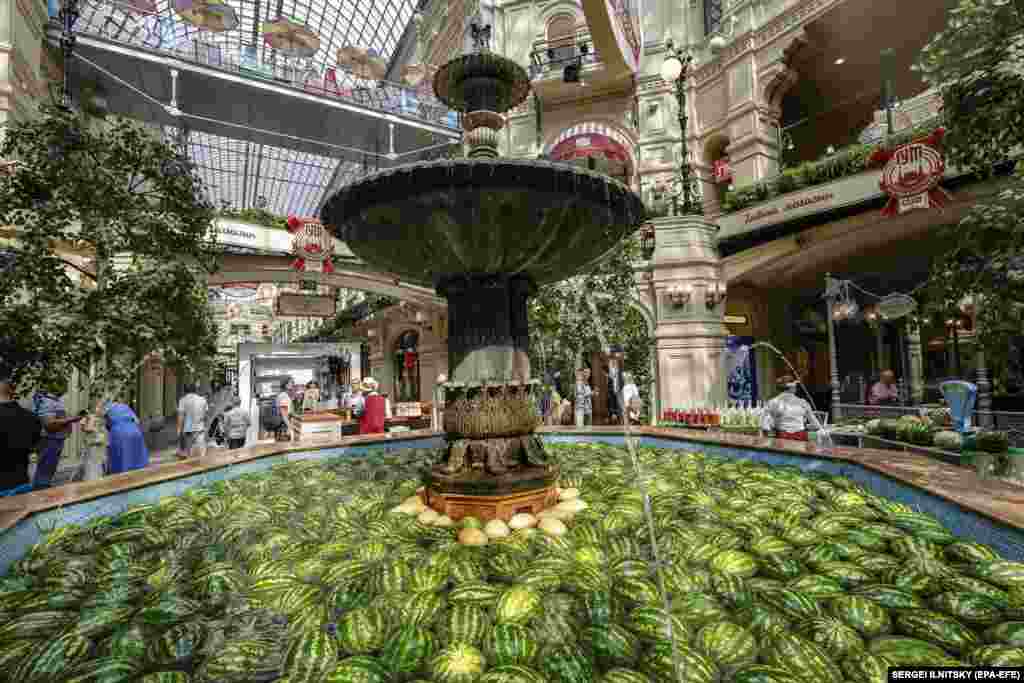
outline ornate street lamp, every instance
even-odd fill
[[[689,69],[693,63],[694,57],[681,48],[675,48],[673,39],[667,38],[665,44],[668,55],[661,66],[660,75],[664,81],[674,84],[678,110],[678,118],[681,134],[681,160],[678,179],[675,184],[679,185],[681,190],[672,197],[674,215],[699,215],[703,213],[702,208],[694,203],[693,181],[688,158],[687,141],[687,121],[685,95],[686,81]],[[681,208],[679,203],[680,195],[682,200]]]
[[[58,15],[61,24],[62,30],[59,42],[62,52],[64,74],[61,97],[61,106],[66,109],[70,109],[72,104],[70,81],[70,64],[76,41],[74,27],[80,15],[79,6],[79,0],[63,0]]]

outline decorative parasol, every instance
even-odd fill
[[[367,80],[380,80],[384,78],[388,67],[375,50],[349,46],[345,46],[337,50],[337,60],[340,65],[351,70],[356,77]]]
[[[404,66],[401,71],[403,81],[412,88],[417,89],[421,86],[428,86],[432,85],[432,77],[437,68],[424,64],[416,63]]]
[[[309,28],[297,20],[284,16],[280,16],[272,21],[263,22],[261,27],[265,43],[286,57],[301,58],[309,58],[315,55],[320,47],[320,38]]]
[[[154,15],[158,13],[158,9],[155,0],[128,0],[123,3],[126,9],[146,15]]]
[[[205,0],[174,0],[175,11],[188,23],[201,30],[206,30],[212,32],[221,32],[228,31],[236,27],[239,23],[237,14],[232,7],[226,4],[217,2],[209,2]]]

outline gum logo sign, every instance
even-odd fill
[[[898,215],[915,209],[941,208],[952,197],[939,186],[945,172],[945,163],[939,145],[945,130],[940,128],[924,139],[900,146],[893,150],[877,150],[871,160],[884,165],[879,183],[881,189],[891,197],[883,211],[884,216]]]

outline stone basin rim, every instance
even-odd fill
[[[346,199],[364,186],[380,182],[391,177],[404,178],[416,173],[448,168],[455,170],[479,171],[483,174],[478,180],[485,181],[488,176],[484,169],[491,169],[491,174],[497,167],[545,170],[556,173],[561,172],[570,177],[574,175],[592,181],[597,181],[634,199],[635,203],[640,208],[638,223],[642,221],[645,213],[642,201],[631,188],[620,181],[604,174],[564,162],[530,159],[516,159],[499,158],[495,159],[462,159],[413,162],[381,170],[362,177],[340,189],[326,201],[320,213],[324,225],[333,226],[337,225],[328,221],[328,214],[336,205],[345,203]],[[381,202],[391,201],[388,197],[382,197]]]

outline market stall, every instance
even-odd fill
[[[303,429],[321,433],[327,423],[336,423],[345,419],[342,415],[317,421],[315,415],[338,409],[341,396],[345,386],[360,379],[360,341],[355,341],[316,344],[285,344],[255,343],[239,344],[238,351],[239,396],[243,405],[249,407],[252,423],[248,437],[250,442],[274,438],[260,424],[261,407],[276,400],[286,379],[293,381],[293,417],[301,418],[303,399],[301,392],[311,381],[319,384],[319,397],[310,410]]]

